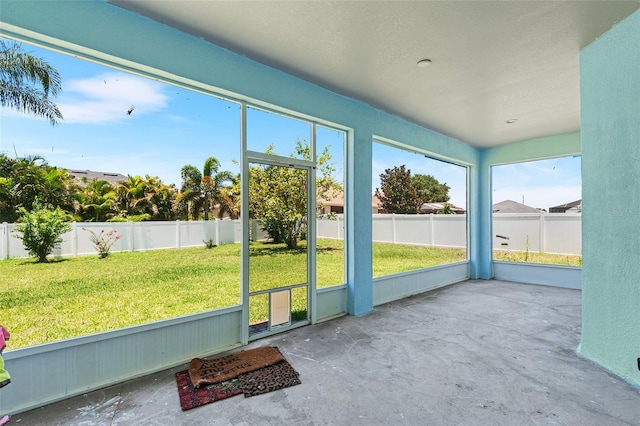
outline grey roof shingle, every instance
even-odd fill
[[[492,213],[534,213],[541,214],[542,212],[538,209],[510,200],[506,200],[492,205]]]
[[[89,183],[94,180],[105,180],[112,184],[120,182],[126,180],[127,176],[117,173],[105,172],[86,170],[67,169],[69,175],[80,181],[85,177]]]

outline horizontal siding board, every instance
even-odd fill
[[[196,315],[188,319],[167,320],[155,328],[146,325],[88,336],[6,352],[4,356],[7,368],[12,374],[11,392],[3,392],[0,397],[0,413],[20,412],[79,394],[184,363],[197,356],[209,356],[241,345],[240,335],[242,311],[238,308],[212,311],[205,315]]]
[[[466,280],[470,277],[468,272],[469,268],[468,261],[436,267],[375,278],[373,283],[374,301],[374,306],[390,302]]]

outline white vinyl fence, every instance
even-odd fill
[[[70,257],[83,255],[98,254],[90,240],[90,233],[82,228],[90,229],[97,234],[103,230],[107,232],[115,229],[122,236],[112,247],[112,252],[137,251],[204,246],[206,240],[210,240],[217,245],[239,242],[242,236],[241,222],[237,220],[216,220],[212,221],[125,222],[103,223],[92,222],[88,223],[71,223],[72,230],[62,235],[63,242],[52,254],[57,257]],[[13,231],[17,225],[4,223],[0,227],[0,259],[28,257],[28,254],[21,241]]]
[[[63,243],[52,253],[57,257],[70,257],[97,253],[89,239],[90,234],[81,228],[90,229],[97,233],[114,229],[123,236],[112,247],[113,252],[136,251],[203,246],[205,241],[210,240],[217,245],[241,242],[242,235],[241,220],[214,220],[209,221],[133,222],[105,223],[71,223],[72,231],[62,235]],[[555,214],[493,214],[493,249],[581,255],[581,214],[559,213]],[[372,219],[373,241],[401,244],[462,248],[466,247],[467,215],[413,215],[373,214]],[[28,257],[21,241],[13,232],[15,224],[2,223],[0,227],[0,259]],[[333,219],[321,218],[317,220],[317,238],[344,239],[344,215],[338,215]],[[253,240],[260,240],[268,237],[254,220],[252,226]]]
[[[521,214],[505,214],[493,214],[493,248],[516,251],[526,251],[575,255],[581,255],[581,213]]]
[[[502,250],[523,251],[527,250],[536,252],[581,255],[581,214],[557,213],[555,214],[493,214],[493,249]],[[467,219],[465,215],[415,215],[373,214],[372,219],[372,237],[374,242],[382,242],[415,245],[464,248],[466,244]],[[338,215],[336,220],[318,219],[317,234],[319,238],[327,238],[340,239],[344,238],[344,216]]]
[[[385,214],[383,215],[373,215],[372,228],[372,237],[374,242],[384,242],[398,244],[421,245],[439,247],[466,248],[466,215],[407,215]]]

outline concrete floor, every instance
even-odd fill
[[[300,374],[302,385],[250,398],[241,395],[183,412],[179,405],[174,373],[187,367],[172,369],[13,416],[10,425],[276,425],[551,425],[640,425],[640,391],[580,357],[575,353],[580,337],[580,291],[495,281],[469,281],[376,308],[374,312],[362,317],[347,317],[298,329],[252,343],[250,347],[276,345]]]

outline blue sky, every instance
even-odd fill
[[[10,156],[43,155],[52,166],[74,169],[121,173],[125,175],[157,176],[166,183],[180,185],[180,169],[188,163],[201,169],[207,156],[215,156],[221,163],[221,169],[238,173],[240,155],[239,106],[234,103],[131,74],[66,55],[23,44],[23,50],[45,60],[60,72],[62,79],[62,91],[56,102],[64,115],[64,122],[52,127],[47,121],[6,109],[0,111],[0,151]],[[580,158],[566,158],[496,167],[493,172],[493,190],[494,202],[510,199],[521,202],[524,195],[526,205],[545,208],[581,199]],[[450,186],[451,203],[466,208],[466,169],[409,152],[375,143],[373,151],[373,175],[372,190],[379,186],[379,175],[387,168],[404,164],[414,173],[430,174]],[[276,143],[276,153],[288,156],[293,150],[296,138],[310,140],[310,126],[306,123],[254,110],[248,110],[248,149],[263,151],[271,143]],[[320,127],[317,133],[318,151],[329,144],[336,167],[338,180],[342,179],[343,160],[342,133]]]
[[[493,189],[493,203],[509,199],[514,201],[521,202],[531,207],[548,209],[552,207],[581,199],[581,156],[566,157],[508,165],[494,166],[492,171]]]

